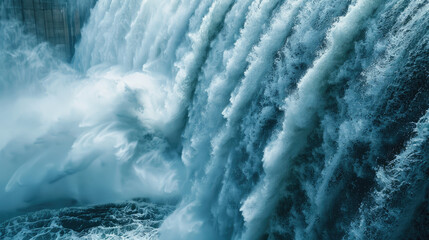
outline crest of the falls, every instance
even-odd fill
[[[0,221],[44,207],[50,209],[12,219],[0,226],[0,237],[13,238],[14,233],[35,236],[31,231],[43,230],[44,237],[100,238],[226,239],[428,239],[429,207],[429,1],[423,0],[175,0],[97,0],[83,29],[71,63],[57,58],[56,48],[37,40],[16,20],[0,17]],[[85,231],[67,228],[67,222],[82,213],[104,221],[81,220]],[[149,203],[120,203],[116,205],[94,205],[140,198],[150,199]],[[111,217],[99,217],[99,208],[116,210]],[[79,208],[54,209],[78,204]],[[21,230],[16,227],[19,222],[26,222]],[[6,9],[0,6],[0,14],[5,14]],[[40,228],[38,222],[47,225]]]

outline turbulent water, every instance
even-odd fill
[[[429,0],[98,0],[84,28],[71,63],[59,59],[55,49],[47,43],[39,43],[17,20],[0,20],[0,220],[0,239],[57,239],[69,238],[92,239],[409,239],[429,239]],[[129,201],[135,198],[151,199]]]
[[[173,209],[171,206],[161,206],[148,203],[142,199],[135,199],[134,201],[118,204],[109,204],[84,208],[72,208],[57,210],[43,210],[35,213],[14,218],[7,222],[2,224],[0,228],[0,236],[4,239],[108,239],[153,239],[157,237],[158,233],[157,229],[165,216]]]

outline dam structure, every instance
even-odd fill
[[[95,5],[96,0],[83,0],[88,7],[83,8],[79,6],[79,1],[61,0],[5,0],[4,7],[5,14],[0,15],[9,19],[18,19],[25,27],[26,32],[35,35],[39,42],[48,42],[54,46],[57,52],[58,56],[65,58],[66,60],[70,60],[74,53],[74,47],[81,35],[81,29],[85,21],[89,15],[90,7]]]

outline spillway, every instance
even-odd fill
[[[327,239],[429,239],[429,54],[429,0],[84,0],[4,0],[0,5],[0,239]]]

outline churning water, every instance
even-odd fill
[[[17,21],[2,19],[0,24],[0,211],[0,239],[7,239],[272,239],[429,239],[429,0],[98,0],[84,28],[71,63],[62,61],[50,44],[37,42]]]

